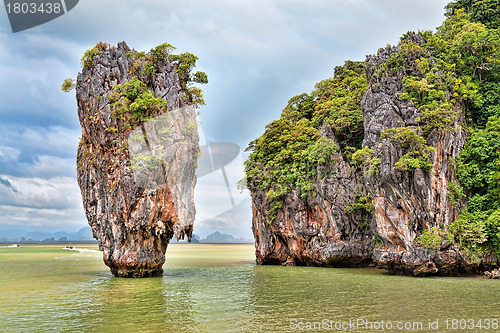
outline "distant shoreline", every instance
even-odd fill
[[[65,232],[46,233],[42,232],[30,232],[21,237],[22,236],[16,236],[0,235],[0,244],[70,244],[74,243],[87,244],[97,244],[97,240],[93,239],[90,227],[84,227],[78,231],[69,233]],[[193,244],[199,243],[206,244],[254,244],[253,238],[245,238],[241,237],[237,238],[234,236],[216,231],[203,238],[195,234],[192,235],[191,242]],[[168,244],[187,243],[187,238],[178,242],[173,237]]]
[[[97,241],[93,241],[89,240],[85,241],[79,240],[73,241],[54,241],[50,242],[36,241],[30,242],[8,241],[0,241],[0,245],[12,245],[16,244],[23,245],[53,245],[76,244],[93,244],[97,245]],[[202,242],[198,243],[190,242],[192,243],[186,242],[173,242],[168,244],[171,245],[212,245],[228,245],[251,244],[255,244],[252,242]]]
[[[11,245],[15,244],[24,245],[53,245],[62,244],[60,245],[67,244],[94,244],[98,245],[96,240],[74,240],[60,241],[56,240],[57,241],[5,241],[0,241],[0,245]]]

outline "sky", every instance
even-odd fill
[[[133,49],[146,51],[164,42],[174,45],[179,53],[187,51],[199,56],[196,69],[207,73],[210,82],[202,87],[206,104],[200,110],[202,143],[229,142],[244,150],[249,142],[262,134],[266,124],[277,118],[290,98],[300,93],[312,91],[315,83],[332,76],[334,66],[342,65],[345,60],[364,60],[366,55],[376,53],[378,48],[396,44],[406,31],[433,30],[444,20],[444,7],[449,0],[176,0],[80,0],[77,6],[63,16],[40,26],[13,34],[4,8],[0,8],[0,239],[6,232],[51,231],[73,232],[87,225],[76,177],[76,151],[81,133],[74,92],[64,94],[60,87],[65,78],[76,78],[83,53],[100,41],[114,45],[123,40]],[[231,198],[220,169],[199,179],[195,194],[197,212],[193,232],[203,237],[215,231],[232,234],[237,237],[251,238],[251,201],[248,193],[236,191],[235,182],[242,177],[242,163],[246,155],[242,152],[224,168],[230,183]]]

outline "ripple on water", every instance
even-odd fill
[[[290,320],[317,321],[324,319],[345,321],[363,318],[370,320],[429,320],[451,318],[471,318],[500,317],[500,282],[491,280],[459,278],[414,278],[391,276],[380,270],[366,269],[333,269],[305,267],[257,266],[248,263],[253,253],[253,246],[248,246],[248,257],[234,258],[218,265],[212,261],[207,268],[205,256],[197,262],[195,247],[190,250],[193,256],[186,267],[182,267],[182,260],[177,261],[175,266],[166,266],[163,278],[135,279],[114,278],[103,263],[98,251],[92,252],[43,248],[38,252],[32,249],[2,249],[0,260],[0,327],[7,332],[76,332],[135,332],[139,327],[142,332],[290,332]],[[204,251],[219,251],[222,258],[227,251],[224,247],[212,248],[206,246],[198,248]],[[82,259],[72,261],[55,259],[69,257]],[[94,256],[100,260],[84,260],[85,256]]]

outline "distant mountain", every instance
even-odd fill
[[[223,234],[217,231],[202,239],[201,239],[199,235],[193,234],[191,244],[197,244],[201,243],[206,244],[225,244],[246,243],[253,243],[253,240],[249,240],[242,238],[235,238],[231,235],[227,234]],[[178,244],[183,244],[188,243],[187,238],[181,241],[177,241],[174,239],[169,243]]]
[[[77,232],[76,237],[77,240],[94,240],[92,229],[88,226],[82,228]]]
[[[96,241],[93,237],[91,228],[88,225],[73,233],[61,231],[51,233],[38,231],[29,232],[20,237],[4,237],[0,238],[0,242],[9,242],[32,243],[40,242],[45,243],[59,243],[76,242],[80,241],[83,242]],[[218,231],[217,231],[202,239],[199,235],[193,234],[191,241],[191,244],[197,244],[201,243],[208,244],[223,244],[246,243],[253,243],[253,240],[250,240],[242,238],[236,238],[229,234],[224,234]],[[170,243],[176,243],[181,244],[188,243],[187,237],[184,240],[178,241],[174,238]]]
[[[202,243],[253,243],[253,241],[244,239],[245,238],[240,238],[236,239],[231,235],[227,234],[223,234],[217,231],[216,231],[200,241]]]
[[[42,242],[46,243],[59,242],[70,242],[85,241],[83,242],[95,241],[93,237],[91,228],[88,225],[73,233],[61,231],[51,233],[38,231],[29,232],[20,237],[15,235],[4,237],[0,239],[0,241],[7,242],[24,242],[28,243],[35,242]]]
[[[189,243],[187,238],[186,236],[183,240],[177,241],[177,240],[174,236],[170,242],[170,243],[179,244],[184,244]],[[199,244],[200,242],[200,238],[198,235],[194,234],[193,233],[191,240],[191,244]]]
[[[7,241],[18,240],[25,235],[27,231],[22,229],[10,228],[8,226],[2,225],[0,227],[0,237],[3,241]]]
[[[25,235],[22,237],[28,240],[30,239],[36,241],[41,241],[45,239],[54,238],[54,239],[67,238],[73,238],[72,235],[75,235],[75,233],[59,232],[52,233],[38,232],[30,232]]]

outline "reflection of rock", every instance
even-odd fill
[[[85,67],[78,76],[76,88],[79,118],[82,128],[82,138],[78,150],[77,161],[78,180],[88,221],[103,253],[104,263],[108,265],[115,276],[130,277],[161,276],[167,246],[172,236],[182,240],[186,235],[190,238],[195,213],[193,191],[196,180],[195,171],[198,142],[195,110],[191,107],[176,70],[176,64],[169,59],[156,63],[156,72],[147,76],[139,75],[139,80],[146,84],[148,92],[168,103],[168,114],[160,107],[147,114],[153,120],[143,123],[138,121],[132,122],[133,116],[129,111],[116,117],[116,110],[111,107],[109,97],[114,87],[131,81],[134,77],[131,73],[133,68],[140,73],[147,59],[126,55],[132,50],[124,42],[96,56],[91,67]]]

